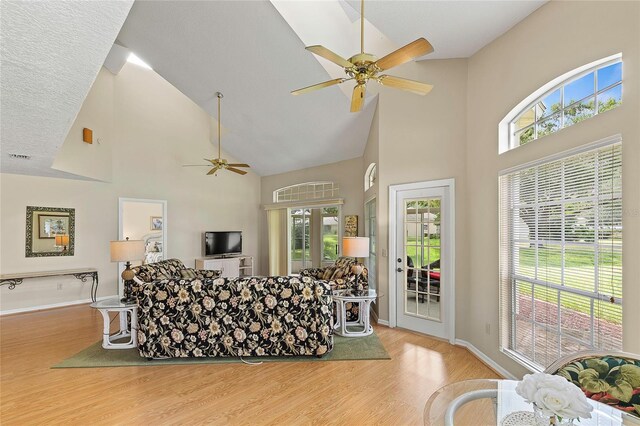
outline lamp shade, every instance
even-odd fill
[[[143,259],[145,252],[145,244],[143,240],[119,240],[119,241],[110,241],[110,253],[112,262],[122,262],[139,260]]]
[[[369,257],[369,237],[343,237],[343,255],[348,257],[363,258]]]
[[[65,235],[64,234],[60,235],[55,235],[55,245],[60,246],[65,246],[69,245],[69,235]]]

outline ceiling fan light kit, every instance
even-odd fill
[[[347,81],[355,80],[357,84],[354,88],[351,103],[351,112],[357,112],[361,110],[363,105],[367,81],[374,80],[382,85],[407,91],[421,95],[425,95],[430,92],[433,86],[425,83],[379,73],[386,70],[405,63],[413,59],[434,52],[433,46],[424,38],[420,38],[379,59],[371,54],[364,52],[364,0],[361,0],[361,51],[347,60],[321,45],[307,46],[307,50],[332,62],[344,68],[347,78],[339,78],[292,91],[293,96],[340,84]]]
[[[217,100],[218,108],[218,157],[213,159],[203,159],[211,164],[204,165],[185,165],[182,167],[211,167],[211,170],[208,171],[207,175],[217,175],[217,172],[222,169],[227,170],[242,175],[247,174],[247,171],[239,169],[242,168],[250,168],[249,164],[241,163],[229,163],[227,159],[221,159],[221,99],[223,98],[223,94],[216,91],[215,96],[219,99]]]

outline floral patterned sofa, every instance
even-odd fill
[[[545,371],[550,374],[560,375],[573,383],[581,389],[587,397],[609,405],[635,416],[640,417],[640,355],[622,353],[616,354],[584,353],[575,355],[568,360],[564,359],[555,363]]]
[[[333,349],[333,327],[331,291],[328,284],[308,277],[190,278],[178,278],[174,268],[180,265],[173,263],[171,267],[163,265],[164,270],[168,267],[173,276],[146,281],[139,276],[132,291],[138,303],[138,348],[141,356],[149,358],[194,357],[281,356],[296,356],[305,355],[322,356]]]
[[[362,263],[358,263],[356,259],[351,257],[339,257],[334,264],[323,268],[310,268],[300,270],[299,275],[305,277],[311,277],[318,280],[323,280],[329,283],[331,290],[335,290],[353,288],[360,290],[368,289],[368,269]],[[348,303],[346,307],[347,311],[347,321],[354,321],[358,318],[359,312],[359,305]],[[351,270],[354,265],[359,265],[363,267],[363,271],[358,280],[358,286],[355,285],[356,277]]]

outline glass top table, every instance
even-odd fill
[[[523,426],[528,424],[521,421],[517,423],[511,423],[516,413],[527,418],[527,414],[522,412],[533,413],[532,405],[526,402],[514,391],[518,381],[508,380],[478,379],[458,382],[447,385],[439,389],[430,397],[425,406],[423,419],[425,426],[480,425],[493,425],[497,426],[517,424]],[[608,405],[589,399],[589,403],[594,407],[591,419],[582,419],[573,423],[579,426],[632,426],[640,425],[640,419],[625,413]]]
[[[377,298],[376,290],[370,289],[366,290],[348,289],[343,289],[339,290],[333,290],[332,294],[334,298],[339,297],[337,298],[352,299],[363,299],[361,300],[369,299],[373,299]]]
[[[121,299],[114,297],[115,298],[110,298],[91,303],[90,305],[92,308],[103,309],[131,308],[137,304],[135,302],[131,303],[126,303],[121,301]]]

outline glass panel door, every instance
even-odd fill
[[[368,282],[369,288],[377,289],[376,260],[377,262],[376,253],[377,226],[376,215],[376,200],[375,198],[366,203],[365,208],[365,236],[369,237],[369,257],[366,259],[368,271]]]
[[[302,269],[312,267],[312,260],[310,248],[311,209],[293,209],[291,212],[290,224],[291,222],[291,250],[290,257],[292,273],[297,273]]]
[[[326,207],[322,209],[322,226],[321,230],[322,254],[322,266],[330,265],[335,262],[339,254],[339,207]]]
[[[406,256],[404,310],[405,314],[440,321],[440,229],[441,197],[404,200],[405,210],[404,220],[405,224],[404,243]]]
[[[450,278],[446,267],[449,257],[441,258],[441,253],[450,253],[453,245],[447,222],[442,218],[448,218],[449,212],[450,187],[429,187],[431,188],[401,190],[397,192],[396,211],[396,272],[396,318],[398,326],[444,338],[449,337],[449,326],[452,314],[450,305],[451,291]],[[444,264],[445,268],[441,268],[441,260]]]

